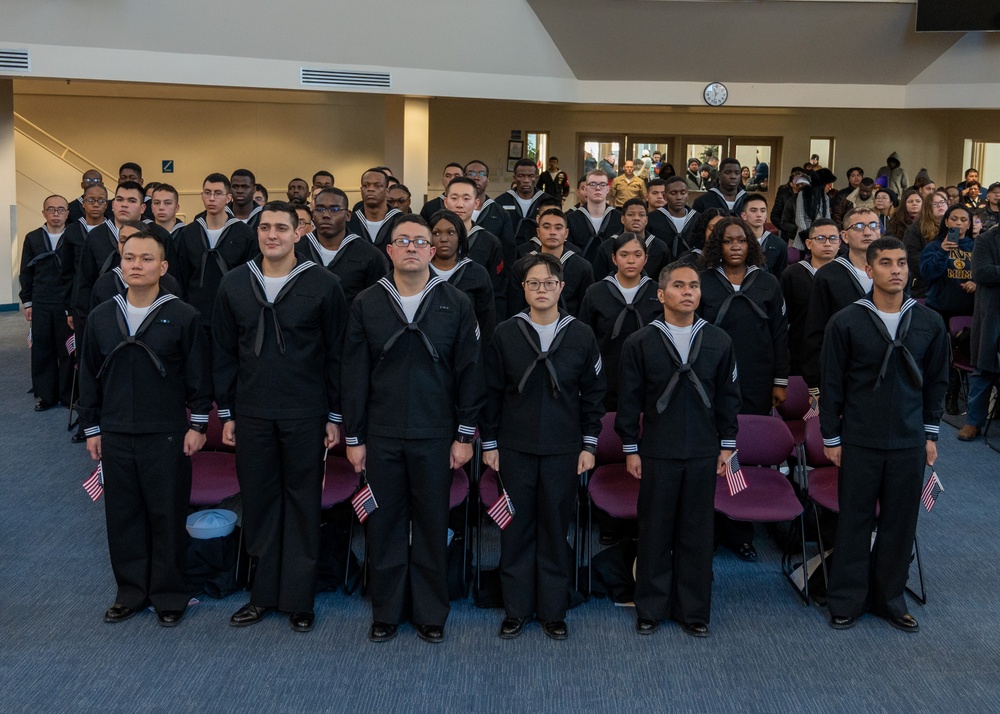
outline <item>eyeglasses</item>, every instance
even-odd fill
[[[405,206],[408,200],[407,197],[392,199],[394,198],[387,198],[387,204],[394,207]]]
[[[488,177],[488,171],[483,170],[477,171],[470,170],[466,172],[466,176],[470,178],[474,178],[479,177],[481,178]]]
[[[321,206],[317,205],[313,207],[313,213],[322,215],[328,213],[334,215],[342,211],[346,210],[345,207],[339,206]]]
[[[423,248],[431,246],[431,241],[424,238],[417,238],[413,239],[407,238],[397,238],[392,241],[392,243],[395,247],[406,248],[412,244],[417,248]]]
[[[91,198],[87,198],[83,200],[84,203],[92,206],[95,205],[106,205],[108,201],[105,199]]]
[[[48,214],[61,215],[67,213],[68,209],[61,207],[49,207],[44,209],[44,212]]]
[[[860,222],[852,224],[846,227],[849,230],[859,231],[857,232],[863,231],[866,227],[874,231],[880,229],[880,224],[876,221],[871,222],[867,223]]]
[[[938,207],[947,206],[947,201],[945,200],[937,200],[932,202],[931,206]]]
[[[206,189],[202,191],[202,195],[206,198],[221,198],[227,195],[226,192],[218,190],[214,191]]]
[[[826,236],[820,235],[816,235],[807,239],[813,241],[819,244],[823,244],[830,243],[832,244],[840,242],[840,237],[837,235],[830,235]]]
[[[560,281],[555,279],[549,279],[542,281],[532,279],[523,281],[523,286],[532,291],[539,291],[540,288],[548,292],[555,291],[560,284]]]
[[[84,184],[93,185],[102,184],[102,178],[98,177],[96,178],[84,178],[83,181]]]
[[[598,182],[589,182],[585,185],[591,189],[601,189],[606,188],[610,185],[608,183]]]

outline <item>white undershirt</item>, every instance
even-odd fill
[[[669,323],[665,322],[669,337],[677,350],[683,364],[687,362],[689,353],[693,324],[685,327],[676,326]]]
[[[205,230],[208,242],[211,249],[215,249],[224,230],[224,228],[214,229],[210,229],[206,228]]]
[[[585,213],[588,217],[594,228],[595,233],[599,232],[605,216],[601,215],[596,217],[591,215],[589,211]]]
[[[268,302],[273,303],[278,294],[288,280],[288,276],[274,277],[262,276],[264,285],[265,295]]]
[[[63,232],[56,234],[49,233],[47,230],[45,232],[48,238],[51,248],[51,250],[55,250],[59,240],[62,236]]]
[[[447,281],[448,281],[457,270],[459,266],[456,262],[456,265],[449,269],[445,269],[439,268],[435,266],[434,270],[436,273]]]
[[[337,249],[331,250],[324,247],[317,240],[316,246],[324,267],[329,265],[337,255],[338,251]]]
[[[371,221],[367,219],[362,211],[359,215],[361,220],[365,225],[367,231],[370,238],[373,243],[377,240],[378,234],[386,219],[384,219],[377,221]]]
[[[736,284],[730,283],[735,292],[740,292],[742,285],[743,284]]]
[[[473,222],[477,221],[482,211],[481,209],[474,209],[472,213],[472,220]]]
[[[141,307],[136,307],[126,300],[127,309],[126,316],[130,335],[135,335],[137,331],[149,312],[151,306]]]
[[[667,216],[673,225],[677,233],[681,233],[686,225],[688,221],[688,216],[691,214],[686,214],[684,217],[678,218],[667,212]]]
[[[852,264],[851,266],[855,273],[861,285],[866,293],[872,290],[873,284],[873,280],[867,274],[865,270],[859,269]]]
[[[400,299],[404,315],[409,323],[412,323],[420,303],[421,294],[419,293],[412,296],[400,296]]]
[[[93,225],[88,224],[84,221],[82,224],[87,234],[100,225],[104,225],[103,224]]]
[[[627,288],[621,285],[617,278],[613,276],[613,279],[616,285],[621,292],[627,304],[632,304],[637,293],[641,285],[637,285],[631,288]]]
[[[526,216],[528,214],[533,198],[524,199],[515,193],[514,197],[520,207],[522,216]]]
[[[895,340],[902,312],[888,313],[876,309],[876,313],[885,325],[890,336]]]
[[[559,321],[555,320],[551,323],[547,325],[541,325],[532,321],[529,318],[529,322],[539,336],[541,352],[547,352],[555,336]]]

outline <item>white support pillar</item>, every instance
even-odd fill
[[[16,218],[17,205],[16,182],[13,79],[0,79],[0,247],[0,311],[19,309],[15,257],[19,252]]]
[[[428,185],[429,171],[429,98],[406,97],[404,101],[403,114],[403,173],[401,180],[412,192],[412,210],[419,211],[419,207],[423,204]]]

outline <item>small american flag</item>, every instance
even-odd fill
[[[936,502],[938,497],[943,490],[943,486],[936,472],[932,471],[924,488],[921,495],[921,500],[927,512],[931,511]]]
[[[807,421],[811,418],[819,416],[819,412],[817,402],[811,399],[809,408],[802,418],[803,418],[803,421]]]
[[[99,462],[97,467],[93,472],[83,483],[83,487],[94,503],[103,495],[103,475],[102,462]]]
[[[76,345],[75,334],[71,334],[65,343],[66,349],[68,355],[72,355],[76,349]]]
[[[379,507],[369,484],[365,482],[364,487],[352,498],[351,502],[358,517],[360,523],[364,523],[368,516]]]
[[[723,474],[726,480],[730,496],[734,496],[748,487],[741,470],[740,464],[738,458],[738,451],[734,451],[730,458],[725,462]]]
[[[488,510],[488,514],[497,524],[503,531],[511,521],[515,513],[513,505],[505,489],[504,488],[496,501]]]
[[[33,340],[32,331],[29,327],[29,331],[27,337],[27,344],[30,350],[33,346]]]

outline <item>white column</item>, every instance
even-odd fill
[[[14,257],[19,251],[16,220],[16,172],[14,142],[14,122],[13,79],[0,79],[0,246],[4,246],[0,253],[0,311],[19,309]]]
[[[406,97],[404,101],[403,114],[403,173],[401,180],[412,192],[412,210],[419,211],[419,207],[423,204],[428,185],[429,149],[429,98]]]

